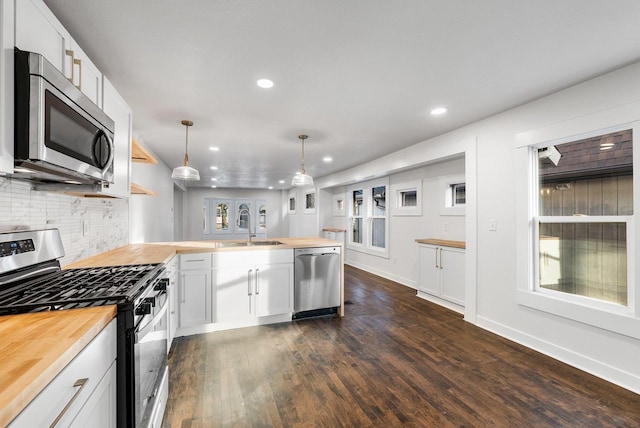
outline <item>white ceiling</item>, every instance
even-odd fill
[[[202,181],[190,185],[204,186],[260,188],[289,188],[292,175],[299,169],[301,132],[310,135],[305,145],[306,172],[317,178],[352,167],[628,64],[640,59],[640,0],[402,0],[227,0],[44,0],[134,110],[134,131],[171,169],[183,162],[185,132],[180,120],[189,119],[195,122],[189,133],[190,164],[201,171]],[[270,78],[276,85],[271,89],[261,89],[255,84],[258,78]],[[435,106],[445,106],[449,112],[436,118],[428,113]],[[220,147],[220,152],[209,151],[209,145]],[[327,155],[334,157],[331,163],[321,161]]]

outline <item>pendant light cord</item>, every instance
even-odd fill
[[[304,142],[307,137],[308,139],[307,135],[299,135],[298,138],[301,139],[302,143],[302,147],[301,151],[302,155],[301,160],[301,173],[304,174],[305,174],[304,162]]]

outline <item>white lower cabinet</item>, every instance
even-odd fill
[[[103,428],[116,427],[116,320],[114,320],[102,330],[11,423],[8,427],[36,427],[47,426],[94,427]]]
[[[213,254],[212,282],[215,293],[215,299],[214,322],[250,321],[258,317],[267,317],[276,315],[291,314],[293,306],[293,250],[289,249],[282,250],[253,251],[250,258],[241,252],[224,252]]]
[[[168,329],[168,350],[170,350],[173,339],[175,337],[178,326],[178,315],[179,311],[178,304],[178,293],[180,273],[179,270],[179,256],[175,256],[169,263],[169,306]]]
[[[211,261],[211,253],[198,253],[196,254],[186,254],[180,256],[180,275],[179,300],[178,304],[179,310],[179,326],[182,328],[207,324],[212,322],[211,310],[212,306]]]
[[[418,293],[422,292],[435,297],[454,304],[460,308],[445,305],[454,309],[459,309],[464,307],[465,303],[465,251],[462,249],[451,247],[421,244],[419,247],[419,270]]]

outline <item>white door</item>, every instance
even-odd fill
[[[213,288],[216,294],[215,301],[215,321],[217,322],[238,320],[245,319],[251,316],[252,310],[251,306],[253,293],[254,269],[249,267],[236,266],[215,268],[214,267],[212,276]]]
[[[259,317],[266,316],[284,314],[292,312],[293,269],[291,264],[276,264],[256,267],[256,280],[255,294],[256,298],[256,308],[255,315]]]
[[[441,277],[442,285],[442,298],[462,306],[465,306],[465,255],[464,251],[445,247],[440,250]]]
[[[438,296],[440,296],[440,276],[438,247],[432,246],[421,246],[419,248],[419,280],[418,284],[419,290]]]
[[[209,270],[195,270],[193,271],[183,271],[181,279],[179,310],[180,327],[185,327],[199,325],[203,325],[211,322],[211,297],[210,295],[211,283],[210,279],[211,275]]]

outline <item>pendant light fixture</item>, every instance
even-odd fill
[[[293,177],[291,184],[293,186],[299,187],[306,186],[312,186],[314,183],[313,178],[305,173],[304,162],[304,142],[309,136],[302,134],[298,136],[302,143],[302,148],[301,167],[300,171]]]
[[[185,154],[184,159],[183,166],[178,167],[174,168],[172,174],[171,178],[176,179],[188,181],[196,181],[200,180],[200,176],[198,170],[189,166],[188,151],[188,131],[189,127],[193,125],[193,122],[188,120],[182,120],[181,123],[185,126],[186,130]]]

